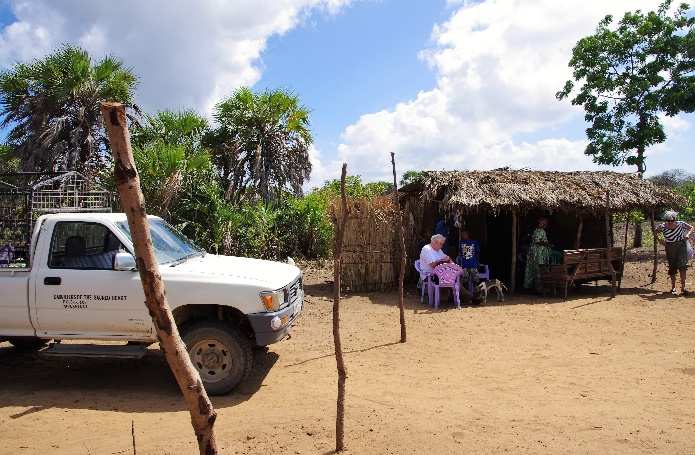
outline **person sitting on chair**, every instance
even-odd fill
[[[430,273],[434,270],[434,268],[441,264],[452,262],[452,260],[441,250],[446,240],[444,236],[440,234],[434,234],[431,238],[431,242],[422,248],[420,256],[420,267],[423,272]]]

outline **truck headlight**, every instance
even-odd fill
[[[284,302],[284,294],[283,290],[279,290],[275,291],[264,291],[259,294],[262,302],[267,311],[272,312],[277,311]]]

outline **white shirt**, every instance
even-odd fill
[[[422,248],[420,256],[420,265],[422,272],[430,273],[434,270],[429,264],[445,259],[446,255],[442,250],[434,250],[431,245],[432,244],[427,244]]]

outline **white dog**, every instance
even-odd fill
[[[482,298],[482,303],[485,304],[487,303],[487,298],[490,291],[494,289],[497,295],[497,301],[500,302],[504,301],[505,297],[505,292],[508,292],[508,288],[500,280],[496,279],[488,280],[479,283],[476,288],[477,294]]]

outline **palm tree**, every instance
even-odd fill
[[[214,116],[219,126],[210,139],[218,170],[227,187],[227,199],[237,198],[236,200],[260,198],[267,204],[273,196],[278,197],[284,191],[290,191],[297,195],[301,194],[304,181],[309,178],[311,167],[309,149],[313,141],[309,126],[309,110],[301,105],[297,96],[285,90],[274,90],[255,93],[247,88],[240,88],[216,106]]]
[[[169,219],[174,208],[172,204],[179,196],[184,187],[192,182],[200,182],[211,175],[212,166],[208,150],[202,146],[202,141],[207,129],[207,120],[192,111],[162,111],[152,115],[146,115],[142,123],[133,128],[132,139],[136,164],[139,170],[144,193],[150,210]]]
[[[203,177],[206,172],[211,169],[210,156],[205,150],[199,150],[189,154],[183,145],[169,144],[159,140],[148,143],[141,147],[134,147],[134,156],[142,184],[142,190],[146,197],[149,212],[170,219],[172,208],[172,203],[177,199],[185,185],[199,177]]]
[[[143,121],[132,129],[131,140],[134,146],[143,146],[148,142],[161,141],[168,144],[184,146],[189,152],[202,148],[202,142],[208,128],[208,123],[206,119],[195,112],[190,110],[180,111],[171,111],[165,110],[152,115],[145,115]]]
[[[101,121],[99,102],[103,100],[119,101],[137,110],[133,102],[133,92],[136,85],[136,76],[119,60],[108,55],[94,64],[87,51],[75,46],[64,46],[46,57],[29,63],[20,63],[0,75],[0,113],[2,117],[1,127],[10,129],[8,141],[22,162],[22,169],[44,171],[66,169],[75,169],[89,172],[108,159],[106,137]]]

